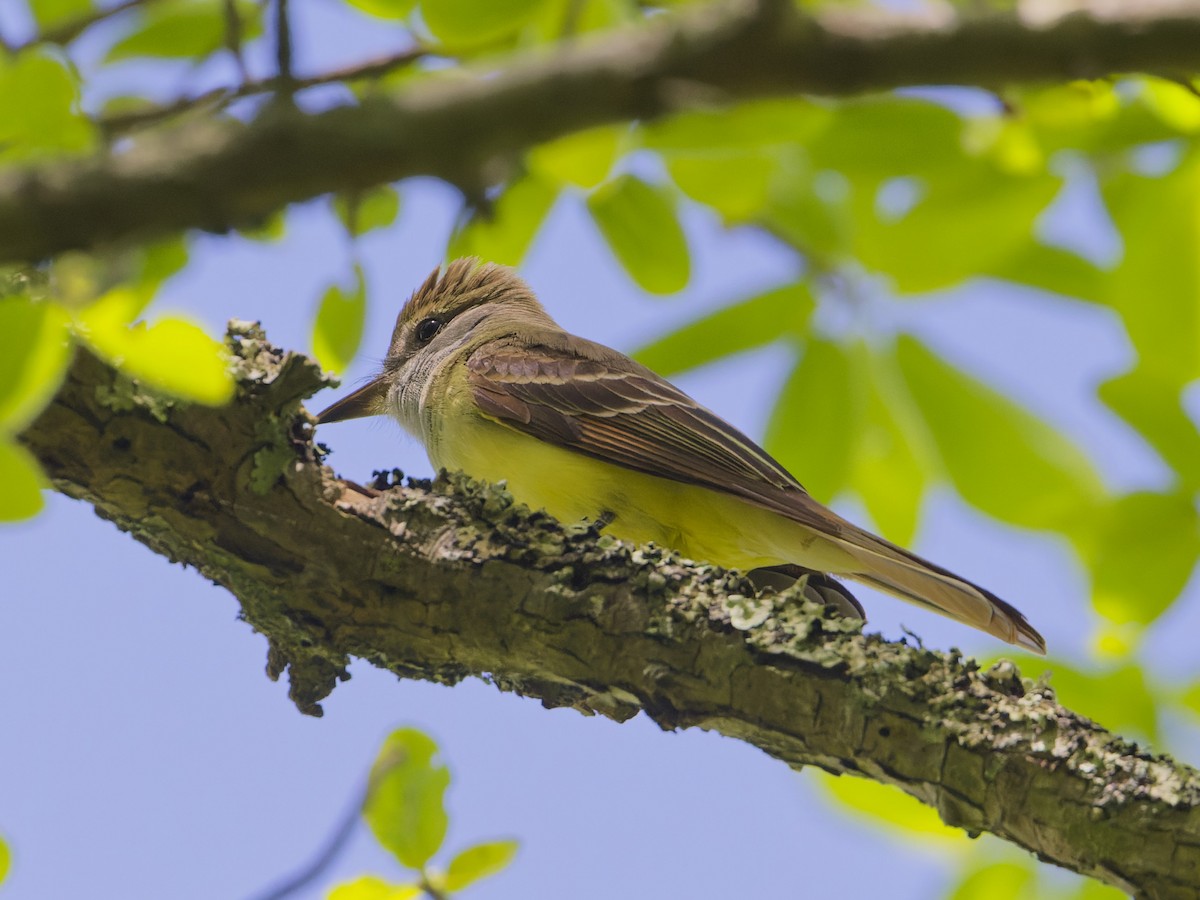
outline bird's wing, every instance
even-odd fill
[[[726,493],[795,521],[841,546],[862,563],[861,570],[845,574],[1036,651],[1044,653],[1044,641],[1015,608],[982,588],[848,522],[813,499],[790,473],[754,442],[644,366],[582,339],[553,335],[538,342],[495,340],[477,349],[467,360],[472,397],[482,413],[508,426],[552,444],[645,473]]]

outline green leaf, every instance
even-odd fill
[[[576,132],[538,146],[529,151],[527,159],[529,168],[550,181],[591,189],[604,180],[609,174],[618,157],[627,128],[615,126],[605,126]]]
[[[366,295],[365,278],[361,266],[355,265],[355,286],[348,292],[337,284],[329,286],[323,295],[314,320],[312,342],[314,356],[322,367],[334,372],[343,373],[348,369],[361,344],[365,324],[366,310]]]
[[[935,810],[895,787],[864,778],[849,776],[838,777],[823,772],[819,782],[823,789],[858,819],[878,825],[884,825],[925,842],[932,840],[939,841],[945,846],[965,844],[969,839],[961,829],[944,824]]]
[[[976,869],[960,882],[950,896],[950,900],[1020,900],[1030,897],[1030,889],[1036,880],[1036,873],[1028,867],[1010,863],[994,863]]]
[[[1036,288],[1060,295],[1095,302],[1103,295],[1107,273],[1075,253],[1032,240],[1018,248],[1007,258],[993,262],[983,274]]]
[[[984,273],[1032,242],[1036,218],[1045,210],[1060,188],[1061,180],[1055,176],[1015,177],[1006,175],[987,164],[971,164],[928,175],[919,186],[916,205],[897,218],[882,216],[877,208],[878,195],[856,183],[853,198],[855,212],[851,251],[866,267],[890,275],[898,291],[912,293],[940,289]]]
[[[32,517],[40,511],[43,505],[41,490],[46,485],[38,463],[32,454],[22,446],[6,439],[0,438],[0,485],[4,486],[0,493],[0,521],[14,521]],[[6,862],[0,853],[0,863]]]
[[[949,478],[966,501],[1001,520],[1032,528],[1059,529],[1069,522],[1077,522],[1105,496],[1102,481],[1083,452],[1059,432],[999,392],[937,357],[915,338],[904,336],[897,343],[897,360],[909,390],[926,423]]]
[[[1178,702],[1193,713],[1200,717],[1200,681],[1197,681],[1183,690],[1178,697]]]
[[[765,447],[819,499],[828,503],[847,485],[856,441],[861,429],[864,397],[863,379],[843,347],[825,339],[813,337],[807,341],[802,358],[785,383],[767,426]]]
[[[34,47],[11,57],[0,54],[0,107],[4,112],[0,119],[0,161],[7,162],[41,159],[49,155],[86,152],[96,146],[95,130],[79,108],[79,93],[76,77],[66,63],[45,48]]]
[[[755,151],[766,148],[786,148],[806,144],[828,124],[833,114],[828,108],[803,99],[785,98],[753,101],[718,110],[693,110],[645,124],[640,129],[642,146],[661,152],[667,159],[678,153],[709,153],[734,150]]]
[[[138,57],[183,58],[201,59],[223,48],[227,38],[227,24],[224,0],[164,0],[141,9],[133,31],[111,46],[103,59],[107,63]],[[240,21],[242,45],[262,33],[261,8],[251,0],[236,0],[236,8]]]
[[[100,355],[127,374],[157,389],[182,399],[207,405],[222,405],[232,398],[235,386],[227,361],[227,354],[220,342],[208,336],[200,326],[179,317],[165,317],[152,324],[130,322],[144,304],[144,298],[128,287],[114,289],[81,312],[75,320],[75,332]]]
[[[1096,534],[1087,554],[1093,584],[1093,605],[1100,614],[1117,625],[1132,623],[1147,625],[1169,608],[1182,592],[1200,555],[1200,524],[1191,491],[1172,493],[1139,492],[1124,496],[1106,505],[1093,525]]]
[[[420,871],[442,845],[448,823],[442,799],[449,782],[449,770],[434,760],[438,748],[434,741],[416,729],[402,728],[389,735],[372,770],[370,795],[364,809],[364,817],[378,841],[403,864]]]
[[[478,881],[491,876],[503,870],[510,864],[518,849],[518,843],[515,839],[476,844],[460,852],[452,859],[447,868],[444,879],[445,888],[450,891],[458,891]]]
[[[11,868],[11,852],[7,844],[4,840],[0,839],[0,884],[4,881]]]
[[[345,0],[350,6],[373,17],[392,20],[405,20],[416,6],[418,0]]]
[[[922,494],[936,468],[936,451],[929,444],[929,437],[919,412],[905,390],[893,353],[863,347],[857,355],[860,360],[857,364],[868,376],[865,409],[854,453],[850,485],[862,500],[873,520],[884,535],[903,545],[910,544],[916,532]]]
[[[93,7],[92,0],[30,0],[30,8],[39,30],[44,31],[52,27],[82,18],[92,11]]]
[[[1055,658],[1048,665],[1053,674],[1050,682],[1060,703],[1072,710],[1093,719],[1106,728],[1122,734],[1133,732],[1152,742],[1158,741],[1158,701],[1140,666],[1133,663],[1117,664],[1107,668],[1079,669]]]
[[[1137,431],[1190,488],[1200,488],[1200,434],[1182,404],[1182,392],[1177,375],[1162,371],[1151,361],[1098,386],[1098,395],[1103,402]]]
[[[771,148],[751,151],[718,151],[705,154],[674,155],[666,159],[668,172],[680,189],[692,199],[711,207],[721,213],[727,223],[743,223],[757,218],[768,203],[780,164],[779,153]]]
[[[690,276],[690,262],[686,238],[677,218],[674,201],[663,189],[652,186],[632,175],[623,175],[603,185],[588,197],[588,207],[600,231],[619,262],[639,286],[650,293],[674,293],[684,288]]]
[[[663,375],[669,375],[697,367],[725,357],[769,344],[787,335],[804,336],[816,303],[806,282],[796,282],[745,299],[685,325],[673,332],[645,346],[634,353],[636,360]]]
[[[0,434],[15,434],[29,424],[55,394],[65,375],[70,358],[70,335],[68,329],[68,317],[62,309],[51,303],[30,301],[20,297],[0,298]]]
[[[535,175],[529,175],[512,182],[495,201],[489,210],[477,210],[452,234],[447,252],[448,259],[471,256],[511,266],[517,266],[522,261],[558,195],[558,188]]]
[[[422,894],[422,888],[416,884],[393,884],[375,876],[367,875],[337,886],[328,893],[327,900],[411,900]]]
[[[490,43],[512,35],[536,16],[547,0],[420,0],[420,10],[422,19],[432,34],[443,43],[453,46],[469,46]]]
[[[349,234],[356,237],[373,230],[389,227],[396,221],[400,210],[400,195],[394,187],[383,186],[359,195],[336,195],[333,200],[333,207],[339,219]]]

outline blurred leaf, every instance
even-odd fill
[[[816,303],[806,282],[796,282],[740,301],[687,324],[636,351],[634,357],[643,364],[665,376],[697,367],[724,357],[769,344],[786,336],[802,336],[807,333],[809,321]]]
[[[415,884],[392,884],[377,877],[368,875],[337,886],[328,893],[327,900],[411,900],[423,894],[420,886]]]
[[[1135,732],[1151,742],[1158,741],[1158,700],[1148,684],[1141,667],[1134,663],[1117,664],[1108,668],[1078,669],[1058,659],[1054,659],[1047,664],[1052,671],[1051,685],[1062,705],[1094,720],[1109,730],[1123,734]]]
[[[220,342],[208,336],[199,325],[178,317],[165,317],[150,325],[129,322],[145,302],[130,288],[116,288],[79,313],[75,321],[75,332],[98,353],[125,373],[157,389],[182,399],[208,405],[221,405],[233,397],[235,385],[228,368],[226,353]]]
[[[67,329],[68,317],[60,307],[46,302],[32,302],[20,297],[0,298],[0,434],[16,434],[31,422],[55,394],[65,375],[70,358],[70,336]]]
[[[239,233],[248,240],[266,243],[271,243],[280,241],[286,233],[287,217],[285,210],[279,210],[255,224],[239,227]]]
[[[1200,130],[1200,99],[1195,92],[1182,84],[1160,78],[1147,76],[1141,79],[1142,96],[1149,107],[1160,117],[1162,121],[1181,134],[1192,134]]]
[[[1179,702],[1186,708],[1198,716],[1200,716],[1200,680],[1192,684],[1183,690],[1179,696]]]
[[[351,236],[356,237],[376,229],[385,228],[396,222],[400,209],[400,197],[398,191],[390,186],[383,186],[359,195],[335,195],[333,199],[333,207],[340,221]]]
[[[366,290],[364,274],[361,266],[355,265],[355,286],[349,292],[335,284],[327,288],[321,300],[314,320],[312,338],[313,355],[323,368],[340,373],[347,371],[361,344],[365,324],[366,310]]]
[[[462,851],[455,856],[448,865],[444,879],[445,888],[450,891],[458,891],[478,881],[491,876],[503,870],[510,864],[518,849],[518,842],[514,840],[499,841],[477,844]]]
[[[1036,873],[1030,867],[1007,863],[993,863],[974,870],[961,881],[950,895],[949,900],[1022,900],[1029,897],[1032,884],[1036,879]]]
[[[1078,888],[1069,896],[1070,900],[1123,900],[1129,896],[1123,891],[1090,878],[1080,877]]]
[[[873,186],[896,176],[926,174],[938,178],[943,170],[954,169],[963,157],[963,120],[945,106],[920,99],[889,94],[829,104],[830,113],[823,128],[807,144],[814,170],[831,169],[843,172],[856,183]]]
[[[60,25],[86,16],[93,8],[92,0],[30,0],[30,9],[39,30],[44,31],[54,26]]]
[[[1200,524],[1191,492],[1161,493],[1139,492],[1121,497],[1104,506],[1096,527],[1095,542],[1090,548],[1087,560],[1093,583],[1093,605],[1099,613],[1118,625],[1132,622],[1145,625],[1153,621],[1173,603],[1183,590],[1200,555]]]
[[[511,266],[519,266],[559,194],[557,187],[534,175],[528,175],[509,184],[488,210],[476,210],[451,236],[447,252],[448,259],[471,256]]]
[[[757,218],[767,204],[780,164],[778,153],[770,149],[750,151],[720,151],[704,154],[676,154],[666,158],[668,172],[680,189],[692,199],[711,207],[721,213],[727,223],[741,223]]]
[[[442,765],[434,762],[437,746],[433,740],[416,729],[404,728],[391,733],[373,767],[370,796],[364,810],[364,817],[378,841],[406,866],[420,871],[440,847],[445,837],[447,822],[443,799],[449,780],[449,771]]]
[[[1175,471],[1187,486],[1193,489],[1200,488],[1200,433],[1182,405],[1182,392],[1177,376],[1159,371],[1152,365],[1138,367],[1099,386],[1098,395],[1105,404],[1133,427]]]
[[[966,501],[1001,520],[1032,528],[1058,529],[1067,521],[1076,521],[1105,496],[1101,480],[1084,453],[1059,432],[999,392],[937,357],[914,337],[902,336],[897,342],[897,360],[911,394],[924,419],[950,479]]]
[[[674,293],[684,288],[690,276],[690,262],[686,238],[678,220],[673,199],[661,188],[653,186],[632,175],[622,175],[600,187],[588,197],[588,207],[601,233],[623,268],[644,291],[661,294]]]
[[[345,0],[350,6],[373,17],[394,20],[405,20],[416,6],[418,0]]]
[[[6,842],[0,838],[0,883],[3,883],[11,867],[11,852]]]
[[[820,785],[844,807],[854,812],[858,818],[876,825],[883,824],[925,842],[931,839],[940,840],[943,847],[953,844],[965,845],[969,839],[963,830],[944,824],[935,810],[903,792],[898,788],[865,778],[846,776],[840,777],[822,773]]]
[[[898,218],[886,221],[879,216],[875,194],[864,193],[863,186],[856,183],[854,197],[855,219],[851,252],[867,267],[890,275],[900,292],[924,292],[946,287],[985,272],[1032,241],[1035,221],[1055,196],[1062,182],[1056,176],[1009,177],[984,163],[932,172],[924,181],[922,194],[911,210]]]
[[[860,433],[865,396],[862,374],[855,368],[843,346],[821,338],[810,337],[806,343],[803,356],[782,389],[766,430],[765,447],[817,498],[825,502],[832,500],[847,484],[856,442]]]
[[[829,122],[833,114],[829,109],[803,99],[788,98],[753,101],[718,110],[693,110],[642,125],[640,132],[642,146],[661,152],[668,158],[677,153],[710,153],[734,150],[754,151],[768,147],[792,147],[805,144]]]
[[[616,161],[627,130],[624,126],[605,126],[576,132],[538,146],[529,151],[528,162],[530,169],[550,181],[574,185],[586,189],[592,189],[607,177]]]
[[[226,42],[227,26],[224,0],[163,0],[140,10],[134,29],[110,47],[104,58],[105,63],[140,57],[181,58],[201,59],[223,48]],[[243,45],[262,34],[262,8],[251,0],[235,0]]]
[[[814,173],[801,166],[786,165],[772,189],[765,220],[772,233],[787,241],[825,268],[833,267],[849,258],[849,247],[854,228],[849,184],[839,173],[828,171]]]
[[[857,438],[850,483],[881,532],[890,539],[905,545],[910,544],[916,532],[922,494],[936,466],[936,450],[930,447],[928,434],[919,412],[905,390],[893,352],[864,347],[856,355],[861,361],[856,363],[867,376],[867,397],[860,432]]]
[[[420,10],[422,19],[432,34],[443,43],[453,46],[476,45],[492,42],[513,34],[532,19],[543,7],[547,0],[420,0]]]
[[[1068,250],[1043,244],[1034,239],[1017,247],[1010,256],[995,261],[980,273],[1064,296],[1095,302],[1102,296],[1107,273],[1089,261]]]
[[[43,505],[41,490],[45,483],[38,462],[31,453],[22,446],[4,438],[0,438],[0,485],[4,486],[0,493],[0,521],[15,521],[32,517],[40,511]],[[0,855],[0,863],[7,863],[6,851]]]
[[[96,143],[94,129],[79,108],[79,93],[76,77],[66,63],[46,48],[34,47],[12,56],[0,55],[0,135],[0,162],[32,160],[59,153],[79,153],[90,150]]]

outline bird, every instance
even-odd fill
[[[597,521],[616,538],[640,544],[655,542],[688,558],[778,578],[807,577],[817,596],[865,619],[860,604],[838,579],[854,580],[1042,655],[1046,642],[1020,611],[984,588],[846,520],[814,499],[791,473],[750,438],[648,368],[616,350],[568,333],[549,315],[532,290],[512,268],[462,257],[434,270],[401,308],[381,371],[367,383],[317,414],[318,425],[373,415],[389,415],[424,445],[433,467],[505,484],[515,499],[565,522]]]

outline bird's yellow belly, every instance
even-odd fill
[[[677,550],[686,557],[742,570],[790,562],[830,571],[843,570],[847,561],[839,550],[796,523],[725,494],[694,485],[651,476],[555,446],[484,419],[472,419],[442,433],[430,447],[431,460],[436,467],[462,471],[476,478],[493,482],[505,481],[514,498],[536,509],[543,509],[565,523],[597,519],[607,514],[612,519],[605,532],[634,543],[652,542]]]

